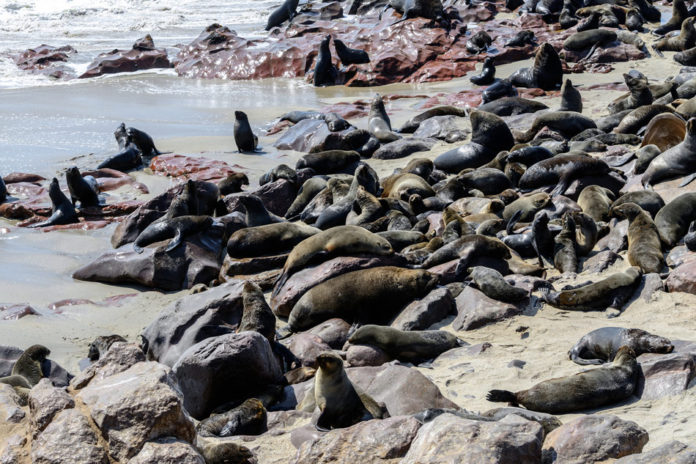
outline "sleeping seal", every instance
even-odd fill
[[[696,160],[693,155],[696,150],[696,118],[690,118],[686,125],[686,133],[683,142],[663,152],[652,160],[642,177],[642,183],[646,188],[662,181],[682,176],[687,176],[680,185],[680,188],[688,184],[694,179],[696,171]]]
[[[368,345],[380,348],[391,357],[400,361],[417,364],[434,358],[448,350],[460,346],[461,342],[456,336],[443,330],[428,330],[404,331],[392,327],[368,324],[359,328],[349,337],[348,342],[353,345]]]
[[[662,251],[660,236],[657,229],[650,215],[639,206],[634,203],[627,202],[612,208],[611,213],[621,218],[625,218],[629,220],[628,234],[628,261],[633,266],[638,266],[645,273],[660,273],[665,264]]]
[[[145,246],[168,239],[172,239],[164,250],[168,252],[176,248],[183,240],[185,236],[192,235],[205,230],[213,226],[214,221],[212,217],[208,216],[181,216],[167,220],[154,222],[144,229],[136,239],[133,244],[133,249],[138,253],[142,253]]]
[[[647,332],[640,329],[630,329],[615,327],[604,327],[590,332],[582,337],[569,352],[569,358],[574,362],[581,365],[597,365],[613,361],[620,347],[627,346],[633,350],[637,356],[646,353],[670,353],[674,348],[670,340]]]

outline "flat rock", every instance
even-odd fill
[[[106,450],[99,445],[98,439],[87,418],[75,408],[62,410],[33,442],[31,455],[33,464],[61,464],[65,463],[86,464],[108,464],[109,460]]]
[[[515,305],[491,299],[480,291],[467,286],[455,300],[457,311],[457,315],[453,322],[453,328],[456,330],[472,330],[490,323],[509,318],[522,313],[523,309]]]
[[[332,318],[318,325],[307,331],[307,333],[313,334],[319,337],[333,349],[341,349],[347,341],[351,327],[351,324],[339,318]]]
[[[75,77],[75,73],[69,67],[65,65],[72,56],[77,53],[76,49],[69,45],[58,47],[43,44],[37,47],[28,49],[19,54],[11,56],[18,68],[33,74],[44,74],[56,79],[69,79]]]
[[[290,182],[284,179],[280,179],[266,184],[253,191],[248,191],[230,194],[223,198],[223,202],[228,213],[233,213],[239,211],[245,214],[245,210],[238,198],[239,195],[255,195],[261,200],[265,208],[272,213],[282,217],[287,211],[294,200],[297,192],[296,186]]]
[[[139,346],[122,342],[116,342],[111,345],[106,353],[71,380],[70,385],[77,390],[84,388],[91,380],[100,380],[124,371],[128,369],[137,363],[145,361],[145,355]]]
[[[599,273],[605,270],[617,261],[622,259],[618,254],[610,250],[604,250],[586,259],[582,266],[582,272]]]
[[[434,289],[422,299],[414,301],[404,308],[391,324],[391,327],[406,331],[411,330],[424,330],[448,316],[456,311],[455,301],[451,293],[448,289],[443,287]]]
[[[201,156],[196,157],[177,154],[164,154],[154,157],[151,162],[150,167],[154,174],[182,179],[186,180],[190,179],[202,181],[212,181],[217,182],[236,172],[230,165],[223,161]]]
[[[514,414],[528,420],[537,422],[541,424],[544,430],[544,435],[546,435],[563,424],[561,422],[556,416],[549,414],[525,409],[517,407],[502,407],[489,410],[481,414],[482,416],[491,418],[495,420],[500,420],[506,416]]]
[[[65,409],[73,408],[75,405],[73,398],[63,389],[59,388],[53,386],[50,380],[44,378],[30,390],[29,397],[29,405],[31,413],[31,425],[34,438],[50,424],[56,414]]]
[[[443,140],[449,143],[465,140],[468,136],[470,131],[462,130],[457,122],[462,119],[453,115],[435,116],[422,122],[412,136],[420,138],[431,138]]]
[[[627,247],[628,221],[624,220],[616,222],[614,218],[610,223],[611,230],[607,235],[599,240],[595,246],[595,249],[601,251],[609,250],[615,253],[618,253]]]
[[[129,460],[127,464],[206,464],[205,460],[191,444],[183,441],[170,438],[165,438],[154,441],[147,442],[136,456]]]
[[[696,464],[696,447],[685,444],[678,441],[672,441],[661,446],[644,453],[638,454],[633,454],[614,461],[614,464],[653,464],[657,463],[664,464]]]
[[[545,463],[584,464],[591,462],[599,462],[622,457],[640,452],[649,439],[647,431],[634,422],[622,420],[616,416],[595,414],[581,417],[565,424],[551,432],[544,441],[543,451]]]

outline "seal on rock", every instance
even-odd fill
[[[660,237],[667,247],[671,249],[675,244],[685,236],[691,222],[696,220],[696,193],[692,193],[688,192],[683,194],[666,204],[655,216],[654,223],[658,230]]]
[[[364,50],[356,49],[352,49],[348,47],[339,39],[334,39],[333,41],[336,52],[342,64],[345,66],[352,64],[363,64],[371,62],[368,55]]]
[[[469,274],[477,288],[483,292],[487,296],[493,299],[509,303],[517,303],[527,298],[529,294],[526,290],[512,285],[505,281],[501,273],[494,269],[481,266],[477,266],[469,269]]]
[[[578,205],[582,208],[582,212],[590,216],[593,220],[598,222],[603,221],[608,221],[609,217],[609,212],[615,197],[614,193],[608,189],[597,185],[589,185],[581,191],[577,201]]]
[[[521,189],[532,189],[555,185],[551,195],[555,196],[563,194],[573,180],[580,177],[606,174],[609,170],[609,166],[602,160],[594,158],[582,152],[569,152],[546,160],[541,161],[529,167],[521,177],[518,184]]]
[[[468,108],[459,108],[455,106],[447,105],[442,105],[431,108],[409,119],[398,131],[402,133],[414,133],[420,126],[422,122],[433,117],[451,115],[460,117],[464,117],[468,115]]]
[[[97,166],[98,169],[106,169],[104,168],[112,169],[124,172],[142,167],[142,161],[141,152],[135,144],[130,142],[118,153],[111,156]]]
[[[296,11],[299,1],[300,0],[285,0],[280,6],[269,15],[265,29],[267,31],[275,27],[279,26],[284,22],[289,20],[290,21],[297,15]]]
[[[50,350],[44,346],[40,345],[32,345],[24,351],[14,364],[10,376],[0,378],[0,383],[11,385],[15,389],[22,399],[26,401],[28,398],[29,390],[37,384],[44,377],[43,373],[42,364],[50,354]]]
[[[320,232],[320,229],[301,223],[282,222],[244,228],[233,233],[227,244],[227,253],[234,258],[243,258],[278,254],[290,251],[293,247],[307,238]]]
[[[536,53],[533,66],[530,68],[522,68],[514,72],[509,79],[513,85],[520,87],[536,88],[540,88],[544,90],[553,90],[561,85],[563,72],[561,61],[555,49],[548,43],[544,43],[539,48]]]
[[[252,227],[274,223],[285,222],[285,219],[268,211],[260,198],[253,194],[243,194],[236,197],[244,208],[245,212],[245,221],[248,227]]]
[[[611,214],[629,220],[628,235],[628,261],[633,266],[638,266],[645,273],[660,273],[665,264],[662,251],[660,236],[657,229],[650,215],[639,206],[631,202],[612,207]]]
[[[648,213],[654,218],[661,208],[665,206],[665,203],[661,196],[656,192],[649,190],[638,190],[640,191],[629,192],[618,198],[611,206],[615,207],[628,202],[635,203]]]
[[[171,239],[165,250],[167,252],[171,251],[181,244],[186,236],[195,234],[208,229],[213,225],[214,221],[212,217],[208,216],[180,216],[162,221],[157,221],[152,223],[142,231],[133,243],[133,249],[138,253],[144,252],[143,247],[164,240]]]
[[[680,185],[681,188],[696,178],[696,161],[693,155],[696,150],[696,118],[691,118],[686,125],[686,133],[683,142],[665,151],[652,160],[642,177],[641,181],[643,186],[649,187],[662,181],[682,176],[687,176]]]
[[[313,83],[316,87],[334,85],[337,77],[337,70],[333,63],[329,46],[332,36],[327,34],[320,44],[319,51],[315,61],[315,65],[313,79]]]
[[[435,358],[447,350],[460,346],[462,342],[456,336],[443,330],[403,331],[392,327],[368,324],[360,327],[349,337],[348,342],[353,345],[370,345],[381,349],[391,357],[400,361],[416,364]]]
[[[575,221],[570,213],[566,213],[563,218],[563,227],[560,233],[558,233],[554,240],[555,244],[554,251],[554,266],[562,273],[573,273],[577,272],[578,264],[576,249],[576,226]]]
[[[83,177],[77,167],[71,167],[66,172],[66,179],[71,198],[74,206],[79,200],[81,207],[90,207],[99,206],[98,189],[96,180],[91,176],[87,176]]]
[[[495,78],[495,74],[496,70],[494,62],[495,60],[493,56],[488,56],[484,61],[483,66],[481,72],[477,75],[470,77],[470,81],[476,85],[482,86],[485,85],[489,85],[493,82]]]
[[[57,179],[53,178],[49,187],[49,195],[52,205],[52,215],[45,221],[30,225],[29,227],[34,228],[75,223],[79,222],[75,209],[72,203],[61,190]]]
[[[217,184],[221,195],[225,196],[233,193],[237,193],[242,191],[242,187],[246,185],[247,186],[249,185],[249,181],[247,175],[243,173],[237,172],[229,175],[224,179]]]
[[[115,335],[102,336],[98,336],[94,341],[90,343],[88,351],[88,358],[93,362],[99,359],[104,356],[104,355],[113,344],[117,342],[128,342],[125,338],[119,335]]]
[[[311,168],[318,174],[328,174],[339,173],[360,161],[361,157],[357,151],[343,150],[330,150],[321,152],[306,154],[296,162],[296,169]]]
[[[617,327],[604,327],[592,331],[582,337],[568,353],[571,360],[577,364],[584,365],[598,365],[613,361],[620,347],[627,346],[633,350],[637,356],[646,353],[671,353],[674,347],[669,339],[649,333],[643,330],[633,328],[629,329]]]
[[[516,138],[518,142],[525,143],[531,141],[534,137],[542,128],[546,127],[559,132],[566,138],[570,138],[588,129],[597,127],[595,121],[575,111],[556,111],[545,113],[536,117],[528,131],[519,134]]]

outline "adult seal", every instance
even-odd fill
[[[561,88],[561,103],[559,111],[571,111],[581,113],[583,108],[581,94],[573,85],[571,79],[566,79]]]
[[[694,17],[690,17],[681,22],[681,30],[679,35],[675,37],[666,37],[659,40],[653,45],[653,49],[659,52],[662,51],[675,51],[680,52],[692,48],[696,45],[696,31],[694,28]]]
[[[77,214],[72,203],[61,190],[57,179],[53,178],[49,187],[49,194],[52,204],[52,215],[45,221],[30,225],[29,227],[34,228],[75,223],[79,222]]]
[[[495,78],[496,69],[494,63],[495,60],[493,56],[488,56],[484,61],[481,73],[470,78],[470,81],[476,85],[482,86],[492,84]]]
[[[173,250],[182,243],[185,237],[191,235],[204,231],[213,226],[214,221],[212,217],[208,216],[181,216],[166,220],[154,222],[143,230],[133,243],[133,249],[138,253],[142,253],[144,247],[157,242],[165,240],[170,240],[165,249],[168,252]]]
[[[529,167],[522,176],[519,181],[519,188],[524,189],[534,189],[548,186],[555,185],[551,195],[554,196],[564,193],[573,180],[580,177],[602,175],[609,172],[609,166],[602,160],[594,158],[582,152],[570,152],[545,160],[541,161]]]
[[[255,152],[258,142],[258,137],[253,133],[247,115],[241,111],[235,111],[234,137],[237,148],[239,152],[244,153]]]
[[[357,151],[339,150],[329,150],[321,152],[308,154],[299,159],[296,164],[296,169],[311,168],[318,174],[327,174],[340,173],[359,162],[361,158]]]
[[[629,192],[618,198],[611,206],[616,207],[622,204],[630,202],[636,204],[651,215],[654,218],[661,208],[665,207],[665,203],[661,196],[656,192],[649,190],[638,190],[640,191]]]
[[[575,221],[570,213],[566,213],[563,218],[563,227],[560,233],[558,233],[554,240],[555,244],[554,249],[554,266],[562,273],[573,273],[577,272],[578,266],[576,247],[576,226]]]
[[[670,249],[680,240],[684,237],[688,230],[690,223],[696,219],[696,193],[684,193],[665,205],[656,215],[654,221],[661,239],[666,246]]]
[[[248,227],[237,231],[232,234],[227,245],[227,253],[234,258],[243,258],[279,254],[290,251],[295,245],[312,236],[321,232],[319,229],[300,223],[283,222],[281,223],[274,223],[253,227]]]
[[[399,130],[400,133],[414,133],[419,128],[421,123],[430,118],[437,116],[454,115],[452,116],[464,117],[468,115],[468,108],[461,108],[449,105],[443,105],[441,106],[433,107],[415,116],[405,123]]]
[[[577,364],[584,365],[599,365],[613,361],[622,345],[632,349],[637,356],[646,353],[671,353],[674,347],[669,339],[649,333],[643,330],[634,328],[604,327],[590,332],[581,338],[568,353],[571,360]]]
[[[596,221],[608,221],[610,209],[615,198],[614,192],[598,185],[589,185],[583,189],[578,197],[577,203],[581,207],[582,211]]]
[[[339,39],[334,39],[334,46],[337,54],[342,64],[345,66],[352,64],[365,64],[370,62],[369,56],[364,50],[356,49],[352,49],[348,47]]]
[[[657,229],[650,215],[639,206],[633,203],[624,203],[620,205],[612,208],[612,214],[629,220],[628,235],[628,261],[633,266],[637,266],[645,273],[660,273],[665,264],[662,251],[660,236]]]
[[[561,60],[553,47],[548,43],[544,43],[539,48],[536,53],[533,66],[530,68],[522,68],[513,73],[509,79],[513,85],[518,87],[539,88],[546,90],[553,90],[562,84],[562,77],[563,73]]]
[[[601,367],[581,372],[571,376],[555,378],[541,382],[527,390],[516,392],[504,390],[491,390],[487,396],[487,401],[500,402],[508,402],[514,405],[521,405],[530,410],[554,414],[561,414],[590,409],[619,402],[631,396],[636,386],[640,369],[633,350],[627,346],[623,346],[618,351],[611,366],[607,367]]]
[[[665,151],[652,160],[642,177],[641,183],[646,187],[650,187],[657,183],[677,177],[688,176],[680,185],[681,188],[691,182],[696,176],[696,160],[693,155],[696,150],[696,118],[691,118],[686,125],[686,133],[683,142]]]
[[[501,273],[496,270],[487,267],[477,266],[469,269],[469,274],[475,286],[487,296],[495,300],[511,303],[517,303],[527,298],[529,294],[526,290],[512,285],[505,281]]]
[[[472,138],[470,143],[453,150],[448,151],[438,156],[434,161],[435,167],[446,172],[458,172],[467,168],[477,168],[493,160],[500,151],[509,150],[514,144],[514,138],[507,125],[499,116],[479,110],[473,110],[470,115],[472,130]]]
[[[34,345],[27,348],[14,364],[10,376],[0,378],[0,382],[12,386],[25,404],[28,400],[29,390],[37,384],[43,377],[43,372],[42,365],[50,353],[49,349],[41,345]]]
[[[498,116],[509,116],[521,114],[532,113],[546,109],[548,109],[548,106],[540,102],[516,96],[506,96],[483,104],[478,107],[478,110],[494,114]]]
[[[279,26],[286,21],[291,21],[296,15],[296,11],[299,1],[300,0],[285,0],[282,5],[272,12],[269,16],[265,30],[268,31],[273,28]]]
[[[592,119],[574,111],[557,111],[546,113],[536,117],[529,130],[519,134],[517,138],[518,142],[525,143],[531,141],[542,128],[546,127],[559,132],[568,139],[588,129],[593,129],[597,127],[595,122]]]
[[[648,78],[642,73],[636,70],[632,70],[627,73],[623,74],[624,80],[630,92],[627,96],[622,97],[609,104],[608,108],[610,113],[615,114],[627,110],[637,108],[644,105],[649,105],[653,103],[654,98],[649,86]]]
[[[404,362],[410,362],[416,364],[435,358],[447,350],[460,346],[461,342],[456,336],[448,332],[441,330],[403,331],[392,327],[368,324],[359,328],[349,337],[348,342],[353,345],[367,345],[380,348],[392,358]]]
[[[393,134],[389,116],[386,111],[382,97],[377,93],[372,100],[368,117],[368,131],[378,139],[382,143],[386,143],[394,141],[401,137],[394,133]]]
[[[66,179],[71,199],[75,206],[79,200],[81,207],[94,207],[99,206],[98,189],[96,181],[92,176],[83,177],[77,167],[71,167],[66,172]]]
[[[331,39],[331,35],[328,35],[321,41],[318,54],[316,58],[313,79],[313,84],[318,87],[334,85],[336,80],[337,74],[336,68],[333,64],[330,49],[329,47]]]
[[[310,289],[297,301],[289,315],[288,322],[289,329],[293,332],[308,329],[331,318],[338,317],[350,322],[386,324],[408,303],[425,295],[437,284],[438,278],[435,274],[422,270],[386,266],[355,271],[344,274],[324,282]]]
[[[125,147],[118,153],[108,158],[97,166],[98,169],[106,169],[104,168],[112,169],[124,172],[142,167],[142,159],[141,152],[135,144],[129,141]]]

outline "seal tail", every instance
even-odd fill
[[[494,389],[489,391],[486,397],[487,400],[493,402],[507,402],[515,406],[518,406],[516,395],[512,392],[505,390],[498,390]]]

